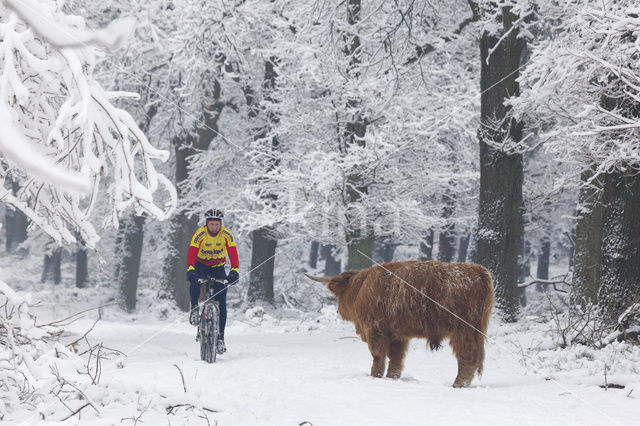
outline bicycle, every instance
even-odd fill
[[[215,287],[215,283],[222,284],[225,288],[227,285],[227,280],[220,281],[212,279],[199,279],[199,282],[204,290],[201,294],[204,293],[204,300],[202,304],[202,309],[200,315],[200,322],[198,326],[197,340],[200,342],[200,347],[201,359],[209,363],[215,363],[217,352],[217,342],[219,334],[219,319],[220,311],[218,302],[213,298],[216,294]]]

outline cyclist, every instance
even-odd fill
[[[189,321],[193,325],[198,325],[199,321],[198,302],[200,291],[199,279],[213,278],[218,281],[227,280],[230,285],[234,284],[239,278],[238,268],[239,262],[235,239],[232,233],[222,225],[223,212],[217,209],[210,209],[205,212],[206,225],[197,229],[192,238],[187,255],[187,277],[190,283],[190,290],[191,308]],[[220,331],[216,347],[218,353],[227,352],[224,340],[224,333],[227,315],[226,300],[227,289],[221,283],[216,285],[215,292],[219,294],[214,298],[219,302],[220,314],[219,329]],[[224,272],[227,255],[230,261],[231,269],[228,275]]]

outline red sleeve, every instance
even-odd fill
[[[191,246],[190,246],[188,250],[187,257],[187,267],[196,265],[195,264],[195,262],[197,258],[197,255],[199,251],[199,247]]]
[[[236,246],[233,246],[229,247],[228,241],[226,244],[228,256],[231,264],[231,268],[238,268],[239,266],[239,260]]]

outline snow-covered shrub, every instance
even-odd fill
[[[52,398],[52,390],[59,383],[53,372],[69,369],[60,364],[68,361],[72,367],[81,366],[81,360],[71,349],[59,343],[59,338],[62,330],[52,326],[37,325],[35,317],[29,313],[29,300],[19,296],[4,282],[0,282],[0,419],[4,419],[14,411],[24,409],[31,410]]]
[[[61,343],[62,330],[59,326],[69,322],[73,317],[43,325],[37,324],[36,317],[29,313],[30,298],[20,296],[5,283],[0,280],[0,421],[23,421],[30,424],[38,420],[61,421],[72,418],[86,420],[99,419],[106,424],[118,424],[127,419],[134,420],[143,417],[152,424],[166,423],[168,417],[182,425],[195,416],[205,419],[214,411],[201,401],[199,395],[190,393],[181,368],[176,365],[183,386],[174,391],[161,393],[154,389],[135,389],[119,387],[117,383],[101,383],[102,370],[110,361],[113,366],[122,366],[114,362],[123,354],[116,350],[107,348],[101,343],[91,343],[88,334],[72,338],[65,344]]]
[[[573,345],[580,345],[596,349],[600,349],[616,341],[618,342],[639,343],[640,327],[640,304],[633,304],[619,317],[617,327],[613,328],[603,319],[602,309],[599,305],[592,303],[579,304],[571,303],[570,296],[562,293],[547,293],[545,298],[531,304],[525,309],[525,315],[532,318],[537,318],[539,322],[547,324],[554,347],[563,349]]]
[[[616,340],[619,342],[625,340],[634,343],[640,343],[640,302],[633,304],[621,314],[618,320],[618,325],[615,332],[608,336],[605,340],[610,341]]]

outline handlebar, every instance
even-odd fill
[[[199,277],[198,282],[200,285],[205,284],[209,282],[213,283],[214,282],[218,282],[224,285],[226,285],[228,284],[228,280],[221,280],[210,278],[208,279],[204,278],[200,278]]]

